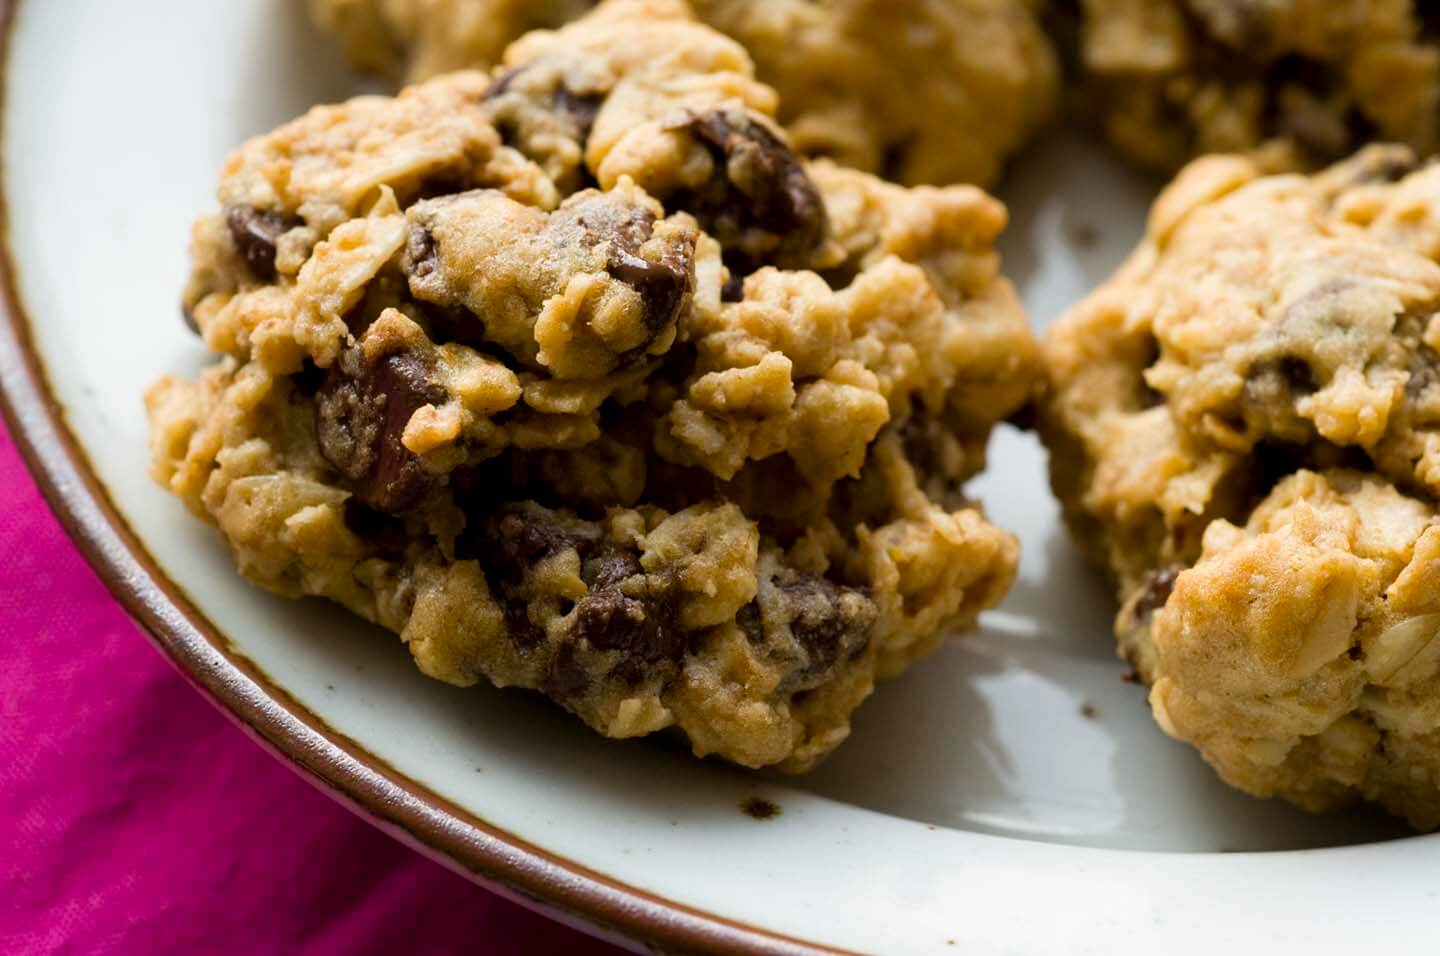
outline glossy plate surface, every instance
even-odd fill
[[[228,148],[318,102],[354,93],[358,82],[306,28],[296,0],[149,0],[143,16],[112,0],[22,0],[10,3],[11,37],[5,77],[3,187],[9,230],[9,319],[0,324],[0,366],[13,423],[50,497],[97,567],[182,669],[252,732],[353,806],[494,887],[611,936],[671,948],[778,952],[817,947],[906,953],[1204,952],[1269,943],[1288,951],[1411,950],[1440,926],[1440,837],[1408,838],[1373,813],[1321,820],[1228,791],[1194,754],[1153,728],[1138,688],[1123,683],[1109,637],[1110,595],[1067,544],[1044,480],[1044,457],[1034,438],[1003,428],[993,441],[991,471],[973,487],[997,522],[1020,533],[1026,550],[1016,590],[981,630],[880,691],[860,712],[853,738],[818,772],[801,780],[749,774],[690,758],[666,742],[604,742],[533,694],[449,688],[420,677],[399,642],[323,604],[282,602],[243,585],[214,535],[147,479],[142,387],[161,372],[195,373],[207,358],[177,317],[189,220],[212,203],[214,177]],[[1015,217],[1004,250],[1038,327],[1103,277],[1134,242],[1155,184],[1132,176],[1082,140],[1061,135],[1037,147],[1001,191]],[[780,815],[760,822],[739,809],[751,797],[775,803]]]

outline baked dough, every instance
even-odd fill
[[[1216,155],[1191,164],[1155,203],[1144,242],[1111,280],[1057,322],[1043,346],[1050,386],[1039,420],[1051,454],[1052,482],[1077,539],[1117,580],[1123,608],[1116,622],[1120,648],[1149,686],[1154,717],[1167,732],[1194,745],[1229,783],[1260,796],[1280,795],[1310,810],[1328,810],[1357,799],[1374,800],[1423,829],[1440,826],[1440,391],[1440,165],[1423,165],[1404,147],[1375,146],[1317,175],[1265,175],[1255,159]]]
[[[1038,352],[991,244],[1005,224],[1005,208],[973,186],[907,190],[826,162],[802,163],[773,119],[775,93],[755,80],[744,49],[661,0],[617,0],[558,32],[532,34],[509,51],[500,75],[458,71],[400,93],[323,107],[241,147],[224,166],[217,210],[196,221],[185,315],[220,359],[194,383],[167,377],[149,389],[154,477],[221,532],[245,577],[283,596],[323,595],[398,633],[425,673],[454,684],[494,683],[539,689],[605,735],[625,738],[677,726],[700,754],[803,771],[840,743],[876,677],[897,673],[1001,598],[1014,575],[1018,544],[964,499],[960,484],[982,467],[988,430],[1027,400],[1038,374]]]

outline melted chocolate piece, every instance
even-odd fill
[[[679,604],[677,590],[671,582],[645,575],[636,555],[630,551],[609,548],[597,558],[589,593],[576,604],[571,636],[575,642],[583,642],[595,650],[621,652],[623,658],[610,671],[611,675],[631,684],[637,683],[663,665],[678,665],[686,650],[685,636],[678,624]]]
[[[226,223],[237,250],[257,279],[267,282],[275,280],[277,274],[275,266],[277,242],[284,233],[302,224],[301,219],[271,210],[260,210],[250,206],[236,206],[229,209],[226,214]]]
[[[790,632],[808,655],[808,664],[798,678],[802,685],[813,686],[828,678],[838,663],[849,659],[865,647],[876,610],[867,600],[862,604],[849,598],[864,593],[837,584],[823,577],[806,574],[780,589],[791,611]]]
[[[641,254],[642,247],[653,236],[655,217],[647,208],[619,203],[608,194],[597,193],[559,213],[572,218],[582,231],[583,241],[592,246],[608,242],[609,248],[606,270],[611,276],[633,288],[640,296],[644,309],[644,323],[652,338],[633,350],[634,357],[642,357],[655,337],[675,324],[693,289],[694,237],[664,245],[659,258],[647,258]]]
[[[709,149],[715,162],[715,173],[707,183],[695,189],[680,190],[665,198],[668,206],[691,212],[725,249],[734,274],[745,274],[766,263],[786,267],[805,267],[829,230],[828,217],[819,191],[790,147],[764,124],[739,112],[718,109],[691,115],[671,128],[686,130]],[[764,234],[768,241],[757,243],[756,233]]]
[[[1141,593],[1134,603],[1132,613],[1136,621],[1142,621],[1164,606],[1172,592],[1179,574],[1184,569],[1174,565],[1148,572],[1142,586]]]
[[[399,513],[414,504],[432,484],[433,477],[400,440],[413,413],[423,405],[443,403],[446,393],[431,379],[432,369],[414,353],[398,352],[370,362],[357,346],[345,352],[330,370],[315,397],[317,440],[323,457],[344,476],[361,502],[382,512]]]

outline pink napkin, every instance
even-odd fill
[[[0,953],[153,954],[179,953],[280,954],[618,953],[478,888],[357,819],[267,755],[189,688],[153,648],[89,570],[42,502],[8,437],[0,427],[0,793]]]

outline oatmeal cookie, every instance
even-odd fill
[[[698,16],[741,42],[755,60],[759,76],[782,93],[780,116],[799,149],[906,183],[970,182],[986,186],[998,178],[1006,159],[1024,145],[1052,113],[1058,90],[1056,56],[1028,0],[692,0]]]
[[[754,60],[759,78],[781,93],[779,116],[798,150],[908,183],[993,182],[1006,160],[1050,117],[1058,91],[1056,57],[1029,0],[832,0],[693,0],[691,6],[702,21],[738,41]],[[310,0],[316,21],[345,41],[352,58],[363,65],[419,79],[462,66],[485,67],[499,61],[504,44],[530,28],[558,26],[583,12],[583,2],[516,3],[511,0]],[[649,40],[651,25],[635,23],[635,30],[618,39],[663,59],[668,49]],[[673,15],[674,3],[655,6],[660,24]]]
[[[1215,155],[1188,166],[1152,209],[1146,240],[1110,281],[1060,320],[1043,345],[1050,381],[1040,425],[1052,452],[1052,481],[1079,542],[1117,578],[1123,607],[1116,624],[1122,651],[1150,686],[1153,713],[1166,732],[1195,744],[1227,781],[1257,795],[1281,795],[1309,809],[1329,809],[1356,798],[1375,800],[1424,829],[1440,825],[1440,532],[1440,357],[1440,165],[1421,165],[1406,147],[1375,146],[1316,175],[1264,175],[1255,159]]]
[[[507,55],[503,73],[457,72],[401,92],[321,108],[239,148],[222,173],[219,210],[196,221],[184,315],[220,359],[195,382],[166,377],[149,390],[154,477],[220,531],[245,577],[283,596],[323,595],[399,634],[425,674],[453,683],[537,688],[605,735],[624,738],[677,727],[696,750],[747,765],[806,770],[847,736],[850,715],[879,677],[897,673],[1001,598],[1013,576],[1018,546],[963,497],[962,483],[982,467],[987,432],[1026,400],[1038,374],[1038,353],[991,244],[1006,222],[1002,205],[972,186],[907,190],[826,162],[802,163],[772,119],[775,94],[755,81],[738,45],[679,14],[657,25],[654,1],[610,2],[558,33],[531,35]]]
[[[1172,171],[1194,156],[1212,152],[1246,151],[1271,143],[1278,163],[1312,166],[1338,160],[1371,140],[1403,142],[1424,153],[1435,149],[1440,128],[1440,23],[1411,0],[1082,0],[1081,62],[1092,83],[1101,120],[1111,139],[1130,157],[1159,171]]]
[[[463,68],[485,68],[495,63],[513,40],[529,30],[558,26],[581,16],[595,5],[595,0],[307,0],[313,22],[340,41],[348,57],[362,68],[416,81]]]

